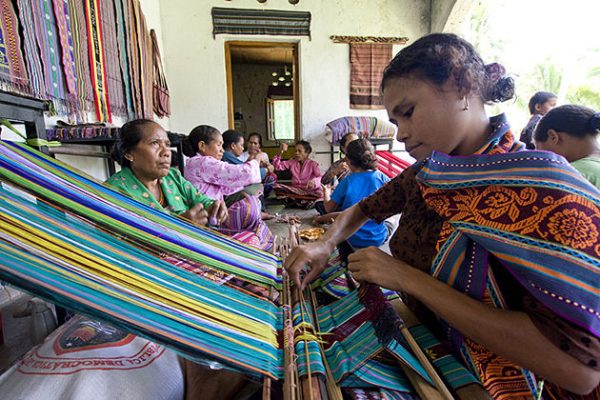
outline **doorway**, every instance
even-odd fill
[[[246,136],[256,131],[261,135],[264,147],[276,147],[281,141],[294,142],[300,138],[298,45],[294,43],[270,42],[226,41],[225,46],[228,100],[228,124],[230,129],[236,129]]]

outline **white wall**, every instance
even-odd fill
[[[172,98],[171,130],[186,133],[199,124],[209,124],[223,130],[228,128],[227,109],[227,95],[224,44],[226,40],[277,41],[299,41],[299,56],[301,109],[301,135],[312,142],[318,150],[326,147],[322,134],[326,123],[336,118],[347,115],[371,115],[387,118],[385,111],[349,110],[350,69],[348,44],[335,44],[328,38],[333,35],[407,36],[412,42],[427,33],[430,25],[430,0],[301,0],[295,7],[286,0],[269,0],[262,5],[255,0],[236,0],[231,2],[222,0],[160,0],[160,8],[164,59]],[[311,39],[304,37],[291,38],[267,36],[219,35],[213,40],[211,7],[224,7],[310,11],[312,16],[311,27]],[[320,157],[323,167],[328,163],[328,157]]]

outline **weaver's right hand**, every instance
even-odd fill
[[[204,226],[208,223],[208,213],[203,207],[202,203],[198,203],[184,213],[181,214],[181,217],[185,218],[191,221],[196,224]]]
[[[322,273],[333,250],[326,242],[317,241],[316,242],[296,247],[292,251],[287,257],[284,263],[284,267],[297,287],[303,290],[308,284]],[[301,272],[305,270],[305,266],[309,266],[310,270],[302,279]]]

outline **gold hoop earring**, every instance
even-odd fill
[[[464,104],[463,111],[467,111],[469,108],[469,103],[468,98],[469,97],[465,96],[465,100]]]

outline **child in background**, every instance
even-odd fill
[[[258,197],[261,193],[255,191],[256,187],[260,187],[260,174],[258,161],[254,160],[237,165],[230,164],[221,160],[223,156],[223,138],[220,132],[211,126],[202,125],[193,129],[188,137],[189,149],[186,145],[186,155],[192,157],[187,161],[184,171],[184,175],[193,185],[204,193],[210,193],[211,198],[226,201],[229,213],[229,217],[223,223],[216,227],[219,231],[246,243],[264,249],[268,249],[272,246],[273,236],[269,229],[261,218],[261,207]]]
[[[554,107],[556,106],[557,98],[553,93],[540,91],[534,94],[529,101],[529,111],[532,116],[523,130],[520,135],[520,141],[525,143],[527,149],[534,149],[533,136],[534,131],[537,125],[544,115]]]
[[[377,169],[377,159],[373,147],[367,139],[358,139],[348,143],[346,150],[346,158],[351,173],[339,183],[332,195],[329,197],[329,189],[325,189],[323,206],[327,214],[315,218],[315,222],[324,223],[332,223],[339,214],[373,193],[390,180]],[[387,230],[384,223],[377,223],[370,219],[346,241],[356,249],[372,246],[378,247],[384,243],[387,238]]]

